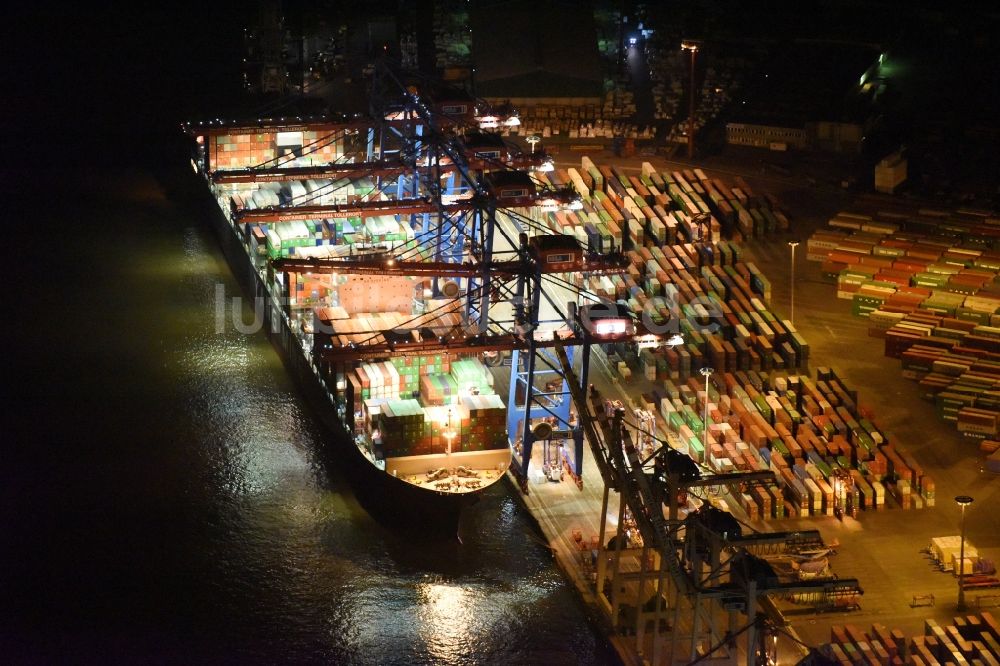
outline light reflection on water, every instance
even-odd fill
[[[436,583],[421,584],[417,591],[419,604],[417,615],[419,632],[431,656],[438,661],[455,663],[466,651],[472,635],[470,616],[475,616],[482,622],[481,614],[477,612],[476,604],[472,592],[459,586]]]
[[[66,196],[66,210],[38,223],[38,229],[65,228],[66,243],[53,244],[45,259],[62,270],[44,275],[60,298],[49,305],[59,321],[37,326],[30,333],[40,341],[21,406],[43,405],[31,418],[66,421],[44,429],[30,423],[31,443],[52,465],[62,461],[57,484],[23,483],[36,494],[30,498],[53,527],[41,527],[26,516],[13,532],[36,547],[1,582],[19,607],[37,611],[17,637],[26,663],[107,663],[600,664],[610,653],[596,640],[574,595],[557,571],[525,514],[503,485],[489,489],[471,516],[465,545],[384,529],[363,510],[327,448],[328,443],[266,338],[216,331],[215,300],[218,283],[231,295],[240,293],[210,233],[202,205],[157,197],[126,197],[129,188],[88,187],[85,198]],[[56,394],[46,381],[49,376],[59,379]],[[137,170],[129,179],[154,180]],[[5,646],[5,628],[0,626],[0,653]]]
[[[285,478],[300,482],[312,466],[306,449],[311,443],[300,425],[306,420],[291,394],[273,395],[254,385],[250,371],[254,359],[240,336],[212,335],[191,341],[191,346],[182,351],[181,371],[188,383],[188,416],[204,426],[205,444],[215,452],[209,457],[220,466],[220,482],[234,495],[252,495],[276,490]]]

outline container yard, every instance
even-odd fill
[[[808,258],[822,262],[822,271],[837,282],[837,297],[851,301],[853,315],[869,319],[868,335],[883,340],[885,358],[898,359],[902,376],[918,383],[922,398],[933,404],[937,416],[953,425],[964,438],[983,441],[981,448],[990,471],[1000,469],[992,442],[997,434],[998,405],[991,397],[995,389],[1000,315],[1000,255],[996,248],[1000,222],[979,211],[906,210],[897,208],[869,214],[841,213],[829,221],[827,229],[817,231],[808,239]]]
[[[955,446],[961,441],[935,422],[934,410],[911,410],[920,403],[917,395],[893,397],[906,387],[905,380],[886,374],[881,345],[872,350],[865,348],[869,330],[863,320],[852,323],[830,305],[829,285],[824,286],[818,265],[811,269],[798,281],[807,299],[804,314],[800,313],[798,330],[821,343],[811,356],[834,361],[833,384],[850,392],[846,399],[853,402],[859,413],[853,420],[860,426],[862,419],[870,425],[877,414],[884,417],[876,420],[888,426],[866,431],[874,440],[887,445],[866,467],[874,472],[868,478],[871,492],[864,492],[856,481],[865,472],[850,470],[855,486],[831,503],[835,512],[839,501],[857,507],[861,496],[875,497],[874,506],[894,507],[889,511],[866,511],[839,522],[830,523],[822,510],[813,511],[828,538],[841,542],[835,560],[837,571],[858,576],[866,591],[853,615],[860,617],[895,616],[908,633],[916,631],[930,611],[921,604],[911,606],[913,597],[936,596],[939,602],[933,613],[940,624],[954,606],[943,600],[954,599],[955,577],[931,573],[948,566],[927,566],[928,556],[919,555],[920,545],[933,537],[933,530],[940,534],[955,530],[956,522],[948,522],[953,510],[952,489],[974,488],[973,494],[992,497],[988,478],[984,478],[974,455]],[[579,588],[594,591],[593,581],[588,581],[587,564],[575,563],[574,551],[589,557],[591,543],[601,543],[600,522],[589,521],[578,506],[582,500],[564,496],[549,483],[543,483],[527,501],[538,516],[551,541],[563,544],[567,552],[563,566],[576,574]],[[779,266],[788,261],[788,249],[780,245],[756,244],[744,252],[744,257],[776,269],[775,297],[786,302],[789,287]],[[801,611],[792,610],[788,616],[800,637],[815,646],[829,639],[817,628],[829,626],[822,616],[806,614],[801,622],[791,619]],[[919,520],[902,523],[892,515],[898,507],[919,508],[944,506],[943,513],[921,511]],[[628,374],[618,379],[617,386],[632,385],[653,376],[651,369],[625,364]],[[807,529],[811,523],[789,511],[783,521],[771,520],[772,529]],[[721,500],[736,513],[746,510],[748,515],[767,503],[756,489],[748,511],[727,496]],[[639,399],[623,394],[622,403],[652,410],[655,387],[650,387],[649,394]],[[986,575],[981,591],[982,603],[989,603],[994,582]],[[694,394],[704,394],[703,377],[694,377],[689,387]],[[946,496],[937,497],[943,490],[925,467],[947,479]],[[699,422],[702,402],[688,409],[688,417]],[[601,502],[599,492],[590,497],[592,513]],[[824,368],[813,382],[832,381]],[[983,441],[983,450],[995,451],[995,441]],[[849,378],[855,376],[859,392],[850,391]],[[710,381],[709,396],[715,400],[716,381]],[[575,522],[565,520],[565,514],[576,509]],[[990,550],[997,547],[993,533],[989,531]],[[548,500],[536,496],[560,494]],[[791,643],[782,652],[795,650]],[[984,522],[995,526],[995,521],[987,518]],[[637,558],[634,571],[641,569]],[[675,424],[685,420],[675,416]],[[873,481],[882,485],[880,493]],[[862,439],[848,436],[855,443]]]
[[[865,3],[846,13],[837,2],[764,13],[747,4],[404,0],[391,3],[263,1],[236,13],[209,5],[194,15],[155,5],[64,13],[44,54],[26,37],[25,117],[41,127],[13,174],[26,203],[24,247],[46,247],[55,271],[36,272],[14,324],[10,404],[15,405],[9,511],[4,662],[119,661],[633,665],[1000,664],[1000,348],[1000,196],[997,161],[995,10]],[[84,93],[80,109],[46,98],[47,89]]]
[[[923,634],[909,636],[897,629],[891,629],[883,624],[873,624],[867,632],[852,624],[832,626],[826,653],[838,664],[872,663],[877,664],[896,664],[972,663],[993,664],[1000,663],[1000,626],[992,612],[986,611],[967,615],[955,616],[949,624],[926,619]]]
[[[620,406],[628,416],[622,431],[605,430],[605,440],[622,436],[642,459],[655,462],[662,454],[661,443],[690,460],[703,491],[691,489],[666,513],[692,520],[714,508],[769,527],[752,539],[782,545],[759,551],[778,576],[770,584],[772,616],[862,607],[865,601],[858,581],[834,575],[830,556],[836,550],[803,520],[854,520],[861,514],[936,506],[935,478],[878,421],[857,390],[834,367],[814,366],[810,344],[793,323],[772,309],[772,283],[745,246],[794,227],[776,196],[758,193],[744,180],[711,177],[700,169],[666,170],[644,162],[636,175],[583,157],[578,167],[535,171],[535,180],[546,192],[572,186],[580,202],[567,208],[546,200],[513,213],[533,228],[532,247],[543,248],[542,237],[564,237],[591,257],[621,253],[621,263],[604,271],[551,273],[562,293],[620,303],[636,323],[634,337],[593,344],[592,361],[607,370],[591,375],[605,402],[560,401],[564,420],[510,409],[525,404],[524,386],[512,377],[526,368],[518,353],[459,354],[444,345],[438,352],[384,357],[394,344],[409,343],[389,331],[430,329],[447,335],[465,320],[454,296],[469,291],[468,277],[434,278],[433,248],[421,248],[421,227],[392,212],[393,200],[368,177],[315,178],[280,180],[273,169],[262,183],[231,183],[225,174],[214,176],[221,210],[242,223],[233,231],[262,278],[287,295],[286,315],[294,350],[341,349],[361,357],[335,375],[337,413],[350,420],[359,450],[387,476],[439,493],[470,496],[501,477],[510,463],[512,478],[553,544],[562,544],[561,562],[587,598],[605,610],[615,633],[645,615],[629,615],[644,593],[628,577],[645,568],[660,575],[659,591],[676,614],[685,606],[669,568],[672,546],[639,527],[642,509],[622,501],[618,523],[607,522],[609,483],[600,484],[602,463],[570,431]],[[640,643],[623,642],[621,650],[680,650],[676,634],[644,631]],[[720,630],[726,613],[695,593],[691,612],[705,604],[711,635]],[[974,403],[961,416],[963,425],[989,430]],[[609,546],[608,534],[630,524],[627,547]],[[387,260],[404,262],[417,276],[387,275]],[[977,325],[967,319],[935,323],[972,333]],[[548,525],[553,510],[565,501],[576,508]],[[696,652],[703,628],[684,625]],[[623,579],[626,593],[607,595],[603,587]],[[608,478],[630,472],[607,458]],[[573,264],[572,257],[546,255],[538,248],[533,256]],[[296,156],[288,169],[316,168]],[[376,214],[351,218],[345,208],[367,212],[368,204]],[[664,345],[663,337],[678,334],[682,342]],[[351,271],[329,266],[354,261]],[[428,278],[415,268],[428,261]],[[580,380],[563,374],[563,386]],[[787,522],[802,526],[780,533]]]
[[[899,520],[879,517],[938,506],[937,476],[887,427],[862,387],[829,356],[816,357],[811,338],[775,305],[773,247],[801,229],[780,198],[738,176],[644,162],[632,169],[587,158],[557,169],[543,149],[524,154],[496,136],[521,125],[468,97],[437,91],[433,103],[412,92],[393,98],[393,73],[376,74],[375,93],[390,101],[383,118],[325,118],[189,124],[197,168],[207,179],[220,211],[220,232],[235,268],[263,300],[264,320],[297,379],[317,398],[331,431],[347,434],[345,452],[397,504],[422,505],[424,521],[458,516],[479,492],[504,478],[537,518],[562,566],[616,637],[621,653],[681,664],[724,646],[728,659],[753,661],[798,615],[865,611],[865,590],[840,548],[859,537],[837,527]],[[997,424],[984,375],[992,362],[988,235],[978,231],[977,219],[921,210],[911,223],[899,210],[883,219],[843,212],[808,240],[807,257],[838,278],[837,295],[851,305],[935,403],[938,414],[993,453]],[[969,564],[960,558],[959,570],[991,576],[970,540]],[[945,247],[932,231],[931,221],[956,241]]]

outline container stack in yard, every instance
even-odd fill
[[[576,277],[579,286],[623,303],[651,324],[676,325],[686,344],[675,348],[637,349],[635,344],[606,345],[594,351],[639,392],[632,404],[682,451],[721,470],[776,470],[780,488],[749,490],[734,498],[751,517],[766,519],[834,513],[834,477],[847,478],[837,502],[851,509],[877,510],[889,506],[889,496],[902,508],[920,508],[934,503],[934,482],[877,427],[866,410],[857,404],[857,396],[831,370],[821,369],[815,378],[796,372],[809,367],[809,345],[793,326],[770,311],[771,283],[754,264],[743,262],[739,242],[721,240],[721,234],[760,235],[790,226],[775,198],[756,195],[744,181],[727,184],[700,171],[659,172],[647,162],[637,177],[583,158],[579,167],[542,174],[551,185],[572,184],[583,197],[583,210],[534,212],[535,221],[554,232],[574,235],[592,249],[624,247],[631,263],[625,276]],[[741,225],[737,216],[722,217],[722,202],[734,210],[759,212]],[[710,396],[705,396],[701,367],[714,368]],[[701,219],[706,221],[714,242],[694,243],[702,234]],[[708,456],[705,451],[704,401],[708,400]]]
[[[880,160],[875,167],[874,172],[874,183],[876,191],[889,194],[893,194],[896,188],[906,180],[907,176],[907,161],[898,151]]]
[[[900,359],[904,377],[918,381],[924,398],[934,403],[939,417],[954,424],[964,437],[977,440],[996,438],[1000,427],[1000,220],[983,215],[940,211],[898,209],[869,214],[841,213],[830,220],[829,229],[818,231],[807,242],[807,258],[823,262],[823,272],[837,277],[837,297],[851,300],[854,315],[869,317],[869,336],[884,339],[885,356]]]
[[[934,619],[925,619],[923,634],[907,638],[904,632],[876,623],[866,632],[854,625],[832,625],[830,642],[820,650],[836,664],[904,664],[908,665],[946,663],[963,664],[967,663],[1000,664],[1000,624],[990,611],[982,611],[970,614],[955,616],[950,624],[943,626]]]
[[[680,103],[689,85],[691,64],[689,54],[679,49],[680,38],[670,42],[668,47],[661,35],[655,34],[643,44],[649,66],[654,106],[654,118],[659,121],[681,121],[672,126],[668,134],[667,142],[686,142],[687,121],[683,118],[687,107],[680,109]],[[715,119],[740,88],[740,80],[747,63],[742,56],[727,56],[717,51],[700,53],[697,59],[709,58],[709,64],[705,67],[697,95],[697,109],[695,115],[696,131]]]
[[[658,45],[657,40],[647,40],[644,44],[645,55],[650,68],[654,106],[654,119],[662,121],[671,121],[677,117],[687,75],[688,58],[685,53],[676,48],[667,49]]]
[[[830,369],[818,369],[816,381],[805,375],[752,372],[724,373],[710,385],[708,439],[712,456],[705,456],[703,424],[700,417],[706,405],[702,381],[693,377],[680,385],[668,379],[662,382],[662,388],[652,388],[637,401],[646,409],[661,416],[678,449],[703,462],[710,459],[717,470],[774,470],[782,487],[778,494],[743,494],[741,505],[751,517],[764,518],[834,514],[834,477],[846,475],[849,479],[840,505],[848,510],[877,510],[887,507],[886,494],[891,494],[901,508],[918,508],[935,504],[934,482],[911,457],[901,451],[875,424],[866,411],[857,405],[856,397]]]
[[[938,414],[942,419],[953,422],[964,436],[974,439],[990,439],[997,436],[1000,425],[1000,328],[978,325],[970,321],[944,317],[932,312],[916,311],[908,314],[886,331],[885,356],[900,359],[904,376],[919,382],[922,397],[935,403]]]
[[[807,259],[823,262],[823,273],[836,277],[848,270],[845,292],[855,291],[867,281],[884,282],[905,295],[913,287],[918,296],[925,289],[962,295],[1000,295],[1000,219],[961,216],[939,217],[926,215],[927,211],[916,211],[909,215],[886,211],[870,215],[840,213],[829,221],[829,229],[816,231],[807,242]]]
[[[520,125],[512,127],[503,126],[497,130],[503,136],[519,136],[524,137],[535,135],[543,138],[592,139],[611,139],[617,137],[624,137],[643,140],[651,140],[656,138],[656,130],[655,126],[635,124],[628,118],[606,114],[599,105],[567,105],[540,104],[519,106]],[[500,103],[501,99],[489,101]]]
[[[995,474],[1000,474],[1000,441],[985,439],[980,443],[980,451],[984,454],[985,458],[983,462],[983,468],[988,471]]]
[[[450,69],[468,73],[471,61],[472,38],[469,29],[469,12],[466,4],[455,0],[436,0],[433,8],[434,23],[433,27],[436,67],[444,69],[447,74]]]
[[[679,373],[682,379],[703,365],[714,363],[722,369],[761,369],[806,367],[808,360],[808,346],[798,333],[769,310],[770,282],[756,266],[740,262],[741,250],[736,242],[693,243],[701,237],[703,223],[716,240],[726,228],[712,211],[719,207],[707,204],[704,193],[730,190],[719,181],[709,180],[704,173],[659,173],[647,163],[640,177],[626,176],[609,167],[599,167],[585,157],[580,169],[556,170],[546,179],[553,185],[572,184],[584,198],[583,211],[536,214],[536,220],[554,232],[575,235],[582,243],[597,251],[609,246],[626,248],[631,264],[625,276],[578,278],[582,287],[627,304],[637,315],[648,317],[654,324],[676,320],[693,342],[689,350],[648,352],[654,356],[648,365],[658,364]],[[770,228],[762,225],[761,234]]]
[[[928,550],[932,560],[945,572],[950,572],[956,576],[960,574],[970,577],[974,575],[983,577],[992,576],[996,573],[995,564],[990,560],[980,557],[978,549],[967,538],[964,543],[959,535],[932,538]]]
[[[873,624],[868,632],[852,624],[830,626],[830,642],[820,649],[835,664],[944,664],[948,663],[961,664],[969,663],[992,664],[1000,663],[1000,625],[989,610],[971,614],[955,616],[951,624],[942,626],[936,620],[928,619],[924,621],[923,635],[908,637],[898,629],[890,629],[882,624]]]

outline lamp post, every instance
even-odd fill
[[[834,496],[834,504],[833,511],[834,515],[837,519],[842,521],[846,511],[846,506],[845,497],[848,486],[848,476],[844,470],[839,469],[834,472],[832,477]]]
[[[960,558],[958,574],[958,596],[957,611],[966,611],[963,583],[964,571],[965,525],[965,508],[975,500],[970,496],[965,495],[955,496],[955,501],[961,508],[960,551]]]
[[[694,40],[683,40],[680,48],[684,51],[689,51],[691,55],[690,62],[690,97],[688,127],[688,160],[693,159],[694,155],[694,139],[695,91],[695,62],[700,43]]]
[[[452,442],[456,434],[451,427],[451,422],[452,410],[449,408],[447,417],[446,428],[443,434],[447,442],[446,455],[450,458],[452,451]]]
[[[795,251],[800,242],[797,241],[791,241],[787,243],[791,250],[791,267],[790,274],[791,278],[790,287],[790,321],[794,327],[794,304],[795,282]]]
[[[839,492],[840,480],[838,475],[834,473],[831,478],[831,482],[833,494],[833,516],[839,519]]]
[[[703,442],[703,446],[705,454],[705,459],[707,463],[711,464],[711,454],[708,441],[708,431],[709,423],[708,414],[709,392],[709,379],[715,370],[709,367],[704,367],[699,371],[705,378],[705,392],[704,415]]]

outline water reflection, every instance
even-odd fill
[[[154,202],[158,216],[135,225],[141,200],[123,208],[116,189],[100,190],[100,206],[72,211],[84,223],[78,242],[54,248],[70,274],[93,277],[69,283],[62,296],[87,335],[74,335],[73,373],[65,373],[64,358],[46,355],[66,378],[65,395],[79,398],[63,441],[78,442],[87,419],[101,428],[85,444],[88,469],[101,470],[100,482],[45,486],[44,499],[54,516],[74,512],[70,526],[39,537],[46,557],[36,565],[21,557],[19,600],[38,605],[49,624],[34,635],[25,634],[27,663],[85,661],[115,645],[110,662],[217,663],[458,664],[552,663],[569,654],[574,665],[606,663],[608,656],[521,509],[502,486],[487,492],[472,518],[475,529],[463,547],[452,541],[417,540],[381,526],[359,507],[333,456],[325,455],[329,434],[318,427],[266,338],[227,331],[215,334],[215,288],[221,282],[229,295],[240,294],[203,219],[186,204]],[[65,478],[83,478],[76,451]],[[47,326],[37,330],[53,335],[50,352],[65,330]],[[33,580],[53,581],[42,602]],[[96,251],[101,257],[99,270],[89,262]]]
[[[420,633],[431,657],[436,661],[449,664],[458,663],[467,650],[468,643],[473,636],[471,621],[477,605],[468,590],[456,585],[430,583],[420,585],[418,589],[418,601],[421,605],[418,614]]]

